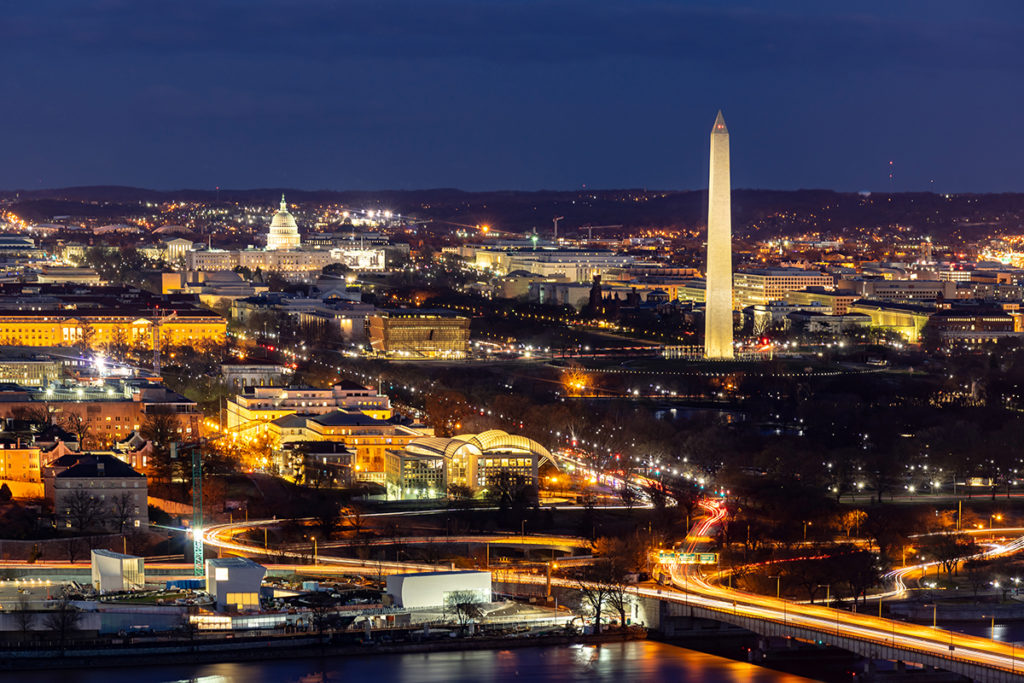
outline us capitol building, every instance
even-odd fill
[[[244,267],[254,271],[258,268],[264,272],[276,272],[286,276],[298,276],[318,272],[329,264],[340,263],[356,270],[383,270],[385,263],[384,249],[375,248],[343,249],[338,248],[324,249],[302,246],[300,233],[295,219],[289,211],[283,194],[280,207],[271,220],[265,249],[250,247],[244,250],[192,249],[185,254],[185,269],[192,271],[215,271],[232,270],[237,267]]]
[[[272,219],[265,249],[269,251],[286,250],[298,250],[301,242],[297,224],[294,218],[288,210],[284,195],[282,197],[279,210]]]

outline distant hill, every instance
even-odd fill
[[[626,228],[697,229],[706,219],[706,191],[656,191],[636,189],[609,190],[468,192],[447,188],[405,191],[344,191],[273,188],[216,191],[188,189],[164,191],[118,186],[96,186],[24,191],[0,191],[0,200],[13,200],[37,221],[61,214],[115,217],[145,212],[144,204],[173,201],[275,205],[283,192],[291,203],[316,205],[339,204],[354,208],[386,209],[417,219],[431,219],[466,225],[488,224],[504,230],[550,233],[554,216],[564,216],[559,232],[569,235],[584,225],[622,224]],[[896,228],[916,235],[951,236],[971,239],[986,232],[1019,232],[1024,229],[1024,194],[963,194],[947,196],[928,193],[861,194],[818,190],[739,190],[733,192],[734,225],[738,234],[760,237],[783,236],[813,231],[853,234],[878,228]]]

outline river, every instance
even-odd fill
[[[163,667],[159,669],[136,668],[22,672],[8,675],[19,683],[333,683],[373,681],[380,683],[500,683],[508,681],[528,681],[535,683],[686,681],[706,683],[797,683],[809,680],[757,666],[652,641],[632,641],[595,646],[534,647],[506,650],[479,650],[391,655],[293,659],[247,663],[228,663]]]

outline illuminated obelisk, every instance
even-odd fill
[[[706,300],[704,356],[709,359],[724,359],[733,358],[733,307],[731,233],[731,199],[729,137],[723,115],[719,110],[711,132],[706,282],[705,296]]]

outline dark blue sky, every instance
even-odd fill
[[[896,161],[895,190],[1024,191],[1024,1],[924,0],[913,2],[590,0],[378,0],[264,1],[114,0],[83,2],[34,0],[5,5],[0,23],[0,150],[0,188],[35,188],[90,184],[124,184],[158,188],[279,186],[339,189],[459,187],[463,189],[613,187],[686,189],[706,187],[708,135],[717,108],[723,109],[732,135],[734,187],[887,190],[889,159]]]

